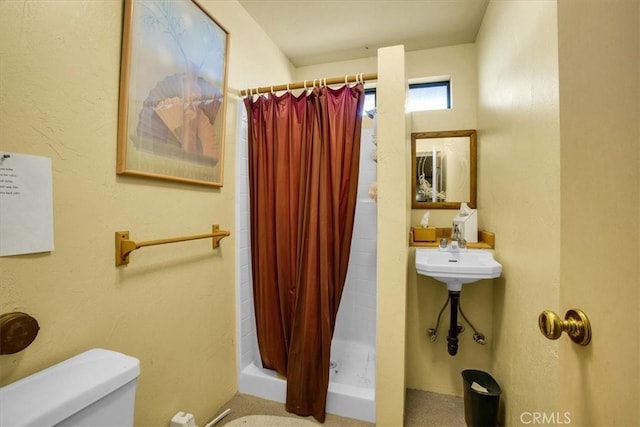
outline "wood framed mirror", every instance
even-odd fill
[[[477,188],[477,137],[476,130],[455,130],[451,131],[423,132],[412,133],[411,185],[412,209],[459,209],[462,202],[466,202],[470,208],[476,208]]]

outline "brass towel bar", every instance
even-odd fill
[[[129,264],[129,256],[131,252],[142,247],[193,240],[208,238],[212,238],[212,248],[217,248],[221,239],[230,235],[230,231],[219,230],[219,224],[213,224],[211,233],[180,237],[138,242],[129,240],[129,231],[120,231],[115,233],[115,250],[116,266]]]

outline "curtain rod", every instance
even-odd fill
[[[263,93],[267,93],[285,90],[308,88],[312,88],[316,86],[320,86],[361,81],[366,81],[377,80],[377,73],[370,73],[366,74],[360,73],[361,74],[347,75],[343,77],[323,78],[319,79],[307,80],[300,82],[253,88],[245,89],[240,91],[240,96],[253,95]]]

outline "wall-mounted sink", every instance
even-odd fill
[[[459,308],[460,292],[464,284],[471,283],[479,280],[499,277],[502,271],[502,265],[495,260],[492,252],[484,250],[459,248],[457,240],[445,247],[424,249],[416,249],[416,269],[419,274],[428,276],[446,284],[449,293],[447,303],[451,304],[449,333],[447,337],[448,351],[452,356],[458,353],[458,335],[460,331],[457,320],[457,315]]]
[[[496,278],[500,276],[503,266],[495,260],[491,251],[472,249],[457,249],[453,250],[448,247],[444,249],[440,248],[416,249],[416,269],[419,274],[426,275],[446,284],[449,291],[461,291],[462,285],[484,279]]]

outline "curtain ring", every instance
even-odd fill
[[[271,86],[270,90],[271,88],[271,93],[273,94],[274,93],[274,89],[272,84]]]
[[[288,82],[286,86],[287,86],[287,90],[289,93],[290,89],[290,85]]]
[[[307,87],[307,81],[305,78],[304,83],[304,88],[306,91]]]
[[[326,87],[327,85],[326,81],[328,80],[325,78],[324,79],[323,85]]]
[[[344,82],[345,80],[345,85],[348,84],[348,75],[345,75],[345,79]]]

